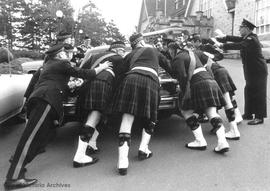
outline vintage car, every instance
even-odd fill
[[[42,60],[36,60],[34,61],[28,61],[21,64],[23,71],[23,73],[30,74],[31,74],[35,73],[38,69],[39,68],[41,67],[44,61]]]
[[[179,85],[177,80],[172,78],[168,73],[161,68],[159,70],[160,91],[160,95],[159,116],[161,118],[168,117],[172,114],[174,113],[178,113],[178,101],[179,97],[178,95],[180,91]],[[74,120],[74,117],[76,113],[76,107],[77,96],[72,95],[63,103],[64,107],[65,119],[64,117],[65,122],[72,121]],[[23,71],[26,73],[31,73],[41,67],[43,63],[43,61],[34,61],[32,62],[23,63],[22,65]],[[102,46],[96,47],[91,49],[86,52],[86,54],[85,58],[88,59],[93,55],[107,50],[109,47],[108,45],[104,45]],[[82,67],[83,63],[87,60],[82,60],[81,65],[78,67]],[[131,51],[131,47],[127,47],[127,52]]]
[[[23,74],[22,71],[18,70],[11,69],[5,70],[2,66],[0,69],[0,85],[1,89],[0,100],[0,124],[17,115],[20,113],[23,106],[23,96],[32,76],[31,74]]]

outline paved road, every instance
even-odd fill
[[[140,135],[138,130],[134,129],[132,140],[132,146],[130,152],[130,165],[128,175],[123,177],[118,175],[116,170],[117,156],[117,142],[115,130],[107,130],[101,137],[99,143],[102,152],[97,156],[101,159],[97,164],[88,167],[76,169],[72,168],[72,159],[75,152],[77,141],[77,130],[78,124],[74,123],[69,124],[65,127],[60,129],[56,138],[47,148],[46,153],[40,155],[29,165],[27,177],[39,179],[39,183],[33,187],[24,189],[26,191],[46,190],[51,191],[65,190],[72,191],[118,191],[122,190],[135,191],[232,191],[270,191],[270,133],[269,120],[267,119],[263,125],[255,126],[248,126],[245,121],[239,126],[241,133],[241,141],[230,141],[231,151],[224,155],[218,155],[213,152],[217,140],[215,136],[208,134],[211,128],[209,124],[203,124],[203,130],[208,143],[208,147],[206,151],[192,151],[183,146],[194,138],[182,119],[175,115],[168,119],[161,121],[149,148],[155,153],[152,159],[142,162],[137,160],[136,158]],[[8,159],[13,152],[20,136],[23,130],[24,124],[16,124],[18,125],[7,124],[0,134],[0,182],[3,183],[5,179],[5,175],[8,169]],[[237,100],[241,110],[243,110],[243,91],[244,83],[241,62],[238,60],[225,60],[221,63],[229,70],[237,85]],[[269,114],[270,92],[268,87],[268,112]],[[220,113],[224,117],[224,112]]]

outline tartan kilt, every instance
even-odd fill
[[[216,107],[219,109],[224,106],[226,105],[226,103],[222,93],[216,81],[212,79],[208,79],[206,80],[202,80],[195,83],[191,82],[190,87],[190,98],[183,100],[182,105],[182,110],[186,110],[203,111],[207,108],[210,107]]]
[[[137,73],[131,73],[126,76],[122,82],[117,90],[113,100],[112,107],[111,109],[113,113],[127,113],[132,115],[149,119],[154,122],[158,121],[157,120],[157,114],[159,99],[159,82],[146,75],[141,74]]]
[[[215,71],[214,72],[214,77],[220,88],[223,94],[227,92],[231,93],[230,94],[230,95],[234,95],[234,90],[235,92],[237,88],[228,72],[225,68],[220,68]]]
[[[80,101],[81,107],[82,108],[85,110],[91,111],[92,110],[97,110],[103,112],[106,110],[109,104],[110,100],[112,96],[112,85],[109,83],[103,80],[96,79],[91,81],[90,81],[85,85],[84,90],[85,90],[84,95]]]

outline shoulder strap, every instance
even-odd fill
[[[189,50],[190,60],[190,64],[188,72],[188,81],[190,81],[196,66],[196,61],[195,56],[193,51]]]
[[[190,63],[188,73],[188,79],[186,84],[186,88],[184,94],[184,96],[182,100],[182,105],[184,102],[184,101],[190,98],[190,81],[191,79],[196,66],[196,61],[195,56],[193,51],[189,50],[188,50],[190,58]]]
[[[130,64],[130,68],[129,66],[130,70],[133,66],[135,62],[138,58],[144,51],[146,48],[142,47],[143,48],[139,48],[136,52],[131,59]]]
[[[106,54],[97,59],[91,67],[91,69],[93,69],[105,59],[112,56],[116,55],[116,53],[108,53],[110,54]]]
[[[212,77],[214,77],[212,69],[212,64],[215,62],[210,58],[208,58],[207,63],[206,62],[205,67],[209,73],[210,73]]]

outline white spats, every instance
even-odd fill
[[[214,151],[217,153],[224,153],[229,151],[229,145],[226,139],[225,134],[225,129],[223,125],[217,130],[216,134],[218,139],[218,143],[217,147],[215,147]]]
[[[187,144],[186,145],[187,148],[198,150],[205,150],[207,146],[207,143],[204,137],[202,131],[201,126],[201,124],[198,128],[192,131],[195,138],[195,140],[194,141]]]
[[[86,155],[86,150],[88,143],[81,140],[80,136],[78,142],[78,147],[75,155],[73,161],[73,165],[75,168],[84,166],[92,164],[98,161],[97,160],[96,158],[89,157],[91,156]]]
[[[240,138],[240,133],[237,126],[236,120],[234,121],[229,123],[229,128],[230,128],[228,132],[225,133],[225,137],[230,140],[239,140]]]
[[[120,175],[126,175],[128,166],[129,166],[129,162],[128,158],[129,148],[127,141],[125,141],[123,145],[118,147],[118,165],[117,165]]]

